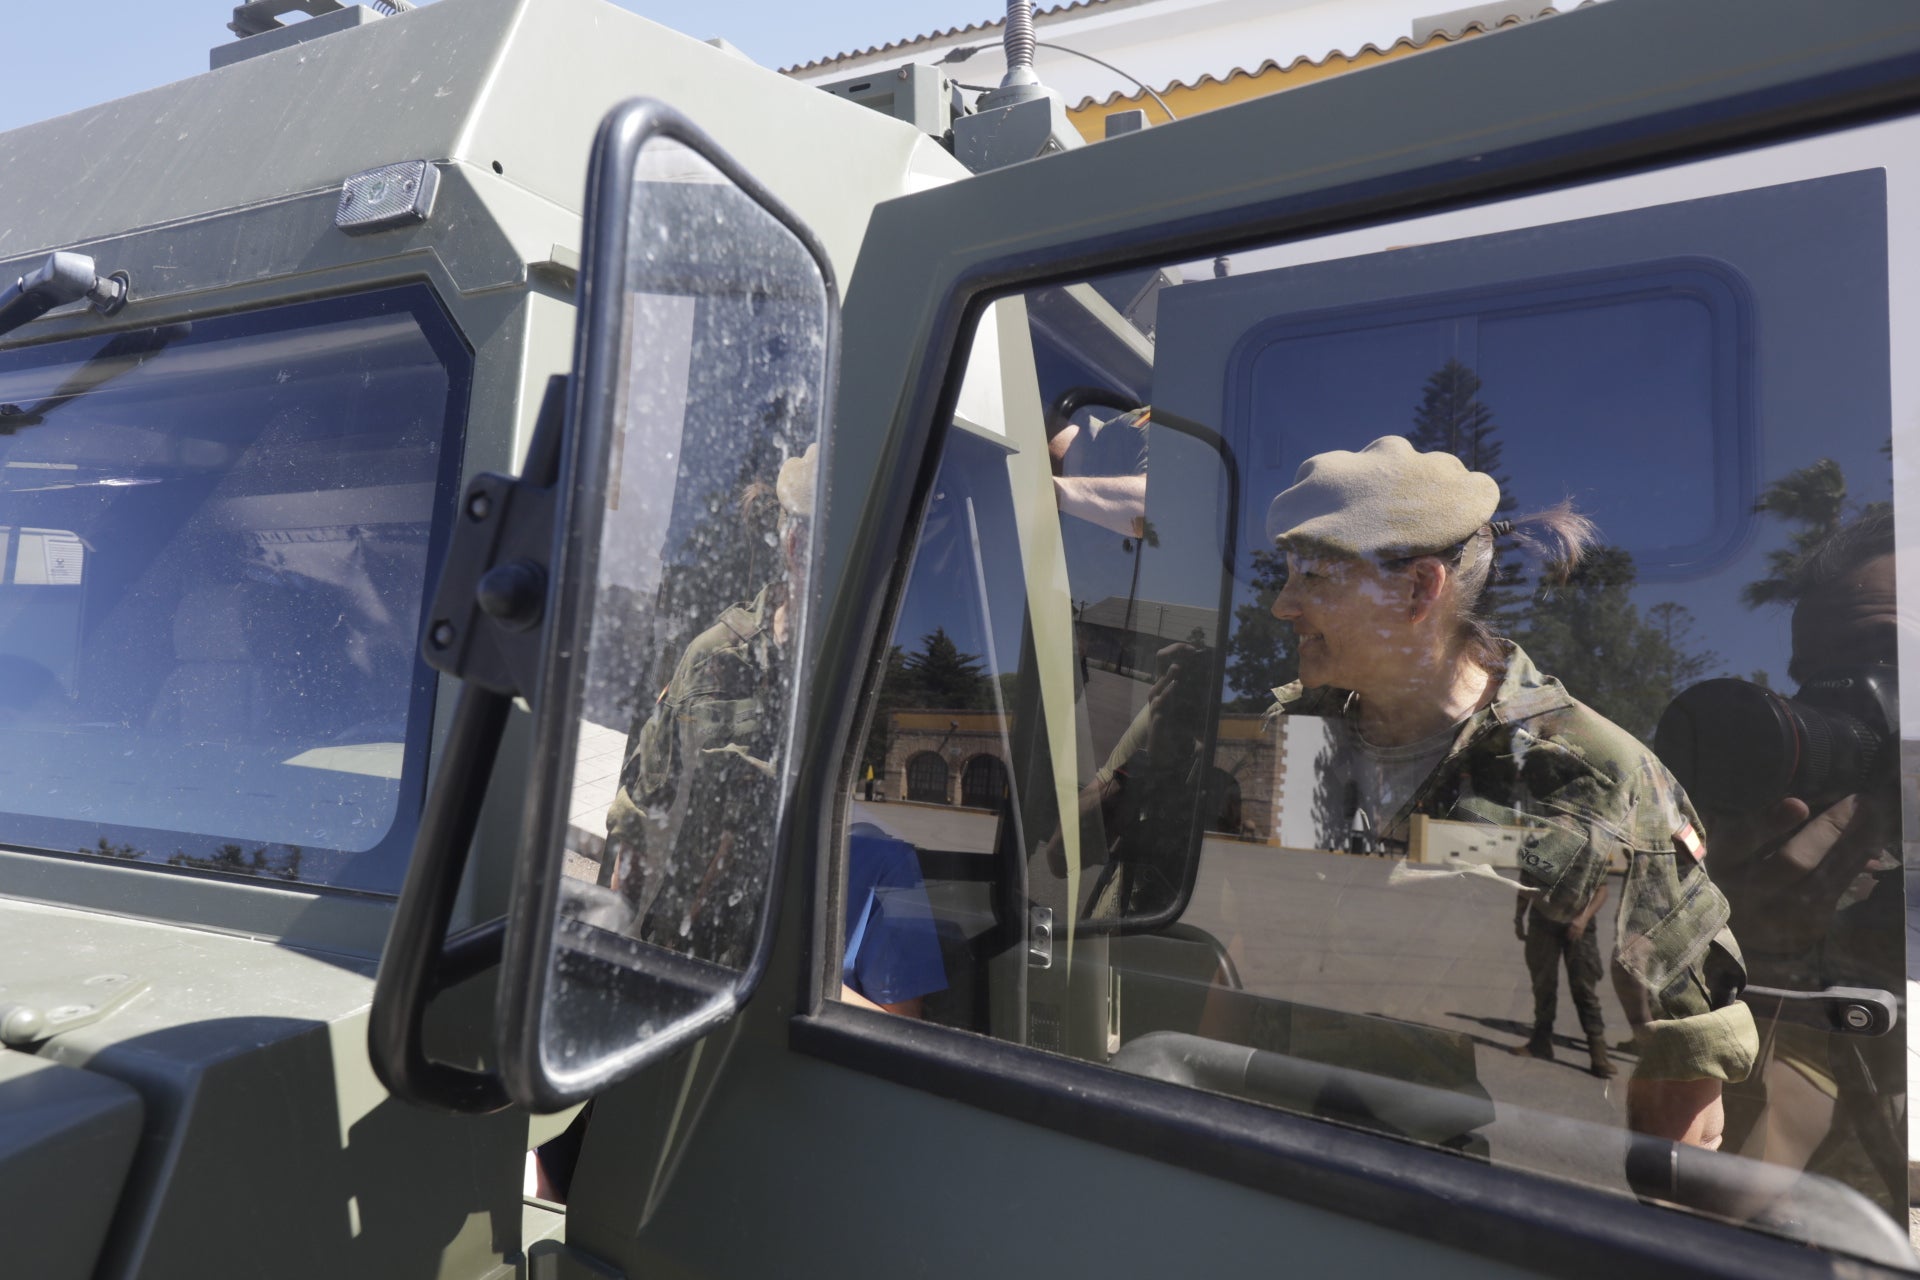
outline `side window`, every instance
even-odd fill
[[[841,999],[955,1028],[1885,1259],[1908,1249],[1903,788],[1895,424],[1915,422],[1919,395],[1890,358],[1914,304],[1889,265],[1888,229],[1908,222],[1886,164],[1917,140],[1905,122],[1570,190],[1002,298],[984,314],[877,666],[843,848]]]
[[[423,286],[0,352],[0,785],[4,838],[11,846],[393,894],[400,888],[424,784],[434,678],[418,657],[420,612],[435,549],[435,515],[450,506],[471,357]]]

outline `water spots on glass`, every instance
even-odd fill
[[[795,235],[691,151],[656,139],[642,149],[628,229],[624,353],[599,529],[567,818],[568,831],[552,1011],[575,1062],[680,1021],[607,995],[605,987],[573,982],[566,946],[600,957],[629,955],[644,972],[657,952],[672,952],[736,974],[748,968],[768,915],[780,816],[791,790],[798,701],[803,683],[816,506],[814,460],[823,415],[830,302],[817,266]]]
[[[13,582],[39,581],[28,615],[0,629],[0,777],[0,802],[16,844],[140,862],[395,892],[411,829],[396,830],[411,714],[423,689],[415,649],[451,376],[427,331],[437,320],[388,294],[242,313],[118,338],[145,340],[145,355],[121,367],[90,338],[0,355],[0,386],[8,403],[35,405],[84,367],[95,385],[60,406],[60,433],[20,432],[0,442],[7,473],[37,480],[0,491],[0,527],[40,529],[35,543],[16,538]]]

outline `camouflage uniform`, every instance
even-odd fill
[[[1573,920],[1601,884],[1615,853],[1628,865],[1617,917],[1613,978],[1636,1034],[1639,1078],[1743,1080],[1759,1049],[1753,1018],[1737,997],[1745,979],[1741,955],[1728,928],[1728,903],[1700,865],[1699,819],[1675,780],[1642,743],[1571,697],[1558,681],[1538,671],[1522,650],[1512,645],[1493,703],[1469,717],[1442,763],[1381,833],[1389,841],[1405,842],[1412,814],[1528,829],[1520,854],[1525,884],[1536,890],[1532,910],[1559,925]],[[1272,715],[1343,716],[1351,694],[1332,688],[1305,689],[1297,683],[1278,689]]]
[[[760,901],[753,889],[769,866],[777,785],[773,763],[783,667],[770,629],[778,594],[770,586],[750,604],[733,606],[688,645],[646,723],[632,738],[608,816],[607,863],[620,890],[643,915],[637,933],[649,941],[711,961],[739,966],[751,949],[756,919],[739,911],[740,903]]]

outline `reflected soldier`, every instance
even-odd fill
[[[1743,680],[1712,680],[1685,691],[1663,717],[1655,742],[1701,807],[1713,845],[1712,876],[1728,897],[1756,988],[1749,998],[1761,1030],[1761,1057],[1753,1078],[1728,1096],[1729,1147],[1743,1154],[1824,1174],[1855,1186],[1898,1216],[1908,1203],[1904,1037],[1895,1028],[1876,1035],[1835,1032],[1833,989],[1881,993],[1885,1008],[1895,1009],[1905,978],[1905,905],[1900,857],[1895,549],[1891,511],[1878,511],[1845,526],[1814,550],[1800,573],[1789,672],[1800,687],[1791,700]]]
[[[1274,714],[1324,717],[1335,753],[1325,785],[1353,786],[1386,848],[1404,851],[1413,815],[1518,828],[1531,908],[1547,920],[1571,924],[1592,902],[1616,854],[1628,867],[1617,917],[1614,980],[1635,1028],[1640,1061],[1628,1089],[1628,1122],[1640,1131],[1712,1148],[1722,1140],[1721,1084],[1746,1078],[1758,1046],[1753,1018],[1738,998],[1744,974],[1723,898],[1698,863],[1703,851],[1692,809],[1670,774],[1638,740],[1577,701],[1511,642],[1496,636],[1484,611],[1500,537],[1513,536],[1565,572],[1592,540],[1592,525],[1566,508],[1494,523],[1499,485],[1447,453],[1418,453],[1404,437],[1385,437],[1359,452],[1333,451],[1310,458],[1269,509],[1268,532],[1287,557],[1289,575],[1272,611],[1296,631],[1301,679],[1277,691]]]
[[[802,581],[814,491],[817,444],[782,465],[772,492],[779,505],[778,539],[786,571],[748,603],[733,605],[688,644],[646,722],[631,740],[607,819],[609,882],[639,918],[632,930],[648,942],[738,968],[749,956],[770,857],[779,788],[775,768],[789,679],[785,656],[793,588]],[[742,503],[744,515],[765,493],[750,491]]]
[[[1540,909],[1540,894],[1517,896],[1514,923],[1516,936],[1525,943],[1525,956],[1534,996],[1534,1023],[1527,1043],[1515,1052],[1547,1061],[1553,1058],[1552,1031],[1558,1007],[1558,972],[1564,959],[1570,993],[1587,1041],[1591,1074],[1604,1079],[1617,1074],[1607,1052],[1603,1011],[1597,985],[1603,971],[1597,932],[1590,926],[1610,893],[1604,878],[1571,921],[1557,921]]]

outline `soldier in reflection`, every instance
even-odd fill
[[[607,822],[608,882],[636,916],[630,930],[646,941],[715,963],[742,968],[750,955],[771,861],[779,789],[775,765],[787,702],[789,602],[803,575],[808,522],[812,514],[817,445],[783,464],[770,495],[759,485],[742,499],[743,524],[751,537],[755,504],[778,500],[777,536],[786,571],[748,603],[732,605],[688,644],[646,722],[631,739]]]
[[[1334,451],[1311,457],[1269,508],[1268,531],[1287,558],[1289,574],[1272,610],[1296,632],[1301,680],[1277,691],[1273,715],[1322,717],[1335,750],[1321,785],[1356,788],[1377,836],[1389,850],[1405,850],[1412,815],[1519,828],[1531,910],[1553,925],[1571,925],[1591,903],[1616,854],[1629,866],[1617,915],[1614,978],[1635,1029],[1639,1061],[1627,1095],[1629,1124],[1643,1132],[1713,1148],[1723,1137],[1722,1085],[1745,1079],[1758,1047],[1753,1018],[1737,997],[1744,977],[1724,899],[1699,864],[1701,845],[1690,804],[1669,773],[1638,740],[1580,703],[1511,642],[1495,635],[1483,610],[1494,572],[1496,540],[1510,535],[1564,573],[1593,539],[1592,525],[1566,508],[1495,523],[1498,484],[1447,453],[1418,453],[1404,437],[1385,437],[1358,452]]]
[[[1597,931],[1591,926],[1610,891],[1602,878],[1584,907],[1569,921],[1557,921],[1534,907],[1541,900],[1539,894],[1517,896],[1514,920],[1515,935],[1523,942],[1534,998],[1534,1021],[1528,1041],[1515,1052],[1545,1061],[1554,1059],[1552,1031],[1558,1008],[1558,972],[1564,961],[1569,991],[1587,1041],[1591,1074],[1604,1079],[1617,1074],[1606,1047],[1604,1017],[1598,986],[1602,971]]]
[[[1875,1035],[1849,1029],[1836,989],[1880,993],[1886,1007],[1894,1009],[1905,980],[1905,900],[1901,872],[1895,554],[1891,511],[1876,511],[1838,530],[1809,557],[1801,573],[1789,672],[1800,687],[1791,700],[1742,681],[1714,680],[1685,691],[1663,719],[1656,741],[1699,802],[1712,845],[1712,876],[1729,899],[1756,992],[1747,996],[1760,1028],[1761,1057],[1752,1078],[1727,1096],[1729,1150],[1844,1180],[1900,1216],[1907,1205],[1905,1044],[1898,1028]]]

